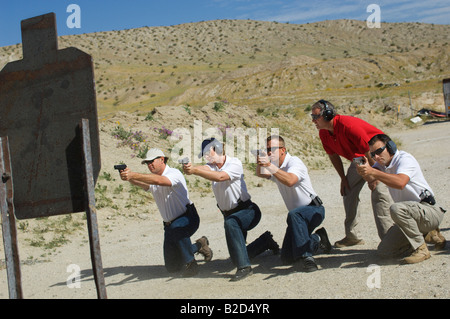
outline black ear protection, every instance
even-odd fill
[[[323,118],[327,121],[331,121],[334,117],[335,115],[333,109],[327,104],[330,103],[325,100],[322,99],[317,102],[322,103],[320,104],[324,105],[324,109],[322,113]]]
[[[386,148],[388,151],[390,155],[394,155],[396,153],[397,149],[397,147],[395,143],[391,140],[389,140],[386,144]]]

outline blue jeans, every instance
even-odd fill
[[[166,269],[170,272],[175,272],[181,270],[183,266],[195,259],[194,255],[198,250],[197,244],[192,244],[190,237],[196,232],[199,226],[200,219],[194,204],[187,206],[187,212],[183,215],[175,220],[169,225],[164,227],[164,241],[163,250]]]
[[[255,227],[259,222],[261,218],[261,212],[257,204],[251,203],[251,205],[245,209],[239,211],[229,216],[224,218],[224,225],[227,245],[230,256],[233,263],[238,269],[242,269],[251,265],[249,257],[253,253],[247,251],[246,242],[247,232]],[[252,245],[251,249],[259,249],[253,245]]]
[[[321,224],[325,215],[325,211],[323,206],[302,206],[289,211],[287,219],[287,227],[281,250],[281,259],[286,265],[294,262],[300,258],[311,256],[315,253],[319,246],[320,241],[319,236],[315,234],[311,234],[314,229]]]

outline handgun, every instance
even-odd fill
[[[364,157],[356,157],[358,158],[354,158],[353,161],[354,162],[358,165],[363,165],[365,162]]]
[[[251,150],[251,153],[255,156],[259,156],[263,157],[267,156],[266,152],[263,150]]]
[[[182,164],[188,164],[190,161],[188,157],[184,157],[184,158],[178,160],[179,163]]]
[[[128,166],[124,164],[120,164],[118,165],[114,165],[114,169],[118,170],[120,172],[126,169],[127,167]]]

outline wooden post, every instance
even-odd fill
[[[13,182],[9,146],[9,142],[7,137],[0,137],[0,172],[1,176],[0,189],[0,194],[1,216],[3,239],[5,252],[5,256],[7,271],[9,295],[10,299],[19,299],[23,298],[21,283],[21,278],[20,261],[18,252],[17,233],[14,211],[13,192]]]
[[[87,221],[90,245],[91,258],[95,282],[97,290],[97,295],[99,299],[106,299],[107,297],[101,256],[99,235],[98,230],[97,217],[95,205],[95,190],[93,174],[93,169],[91,151],[91,147],[89,129],[89,119],[82,119],[81,126],[81,131],[84,167],[85,194]]]

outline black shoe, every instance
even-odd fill
[[[248,267],[242,268],[237,270],[236,274],[234,276],[230,281],[238,281],[243,279],[253,274],[252,268],[250,266]]]
[[[247,246],[248,258],[252,259],[261,254],[267,250],[271,250],[275,256],[278,254],[280,250],[279,245],[273,240],[272,235],[269,231],[266,231],[260,236]]]
[[[315,231],[315,233],[320,236],[320,242],[319,246],[325,253],[329,253],[331,251],[332,247],[331,243],[330,242],[326,231],[323,227]]]
[[[273,250],[272,251],[274,255],[278,255],[280,250],[280,248],[276,241],[273,239],[273,235],[268,231],[264,234],[266,234],[267,242],[269,250]]]
[[[181,276],[186,278],[195,276],[198,272],[198,267],[197,263],[194,258],[194,260],[185,265],[183,268]]]
[[[314,258],[312,257],[307,257],[302,259],[303,263],[303,270],[307,272],[313,272],[319,269],[316,263]]]

